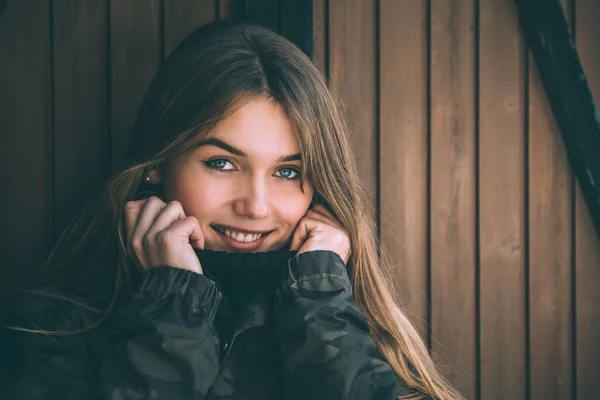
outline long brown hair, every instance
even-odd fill
[[[110,300],[97,324],[113,310],[120,292],[130,290],[136,271],[127,254],[123,211],[125,204],[145,189],[142,179],[146,171],[177,155],[192,149],[223,119],[249,99],[259,97],[273,99],[284,109],[297,135],[303,160],[302,178],[311,182],[316,192],[339,219],[351,237],[352,256],[348,264],[357,303],[368,319],[372,335],[381,353],[401,378],[424,395],[440,399],[461,399],[437,370],[425,346],[416,331],[394,301],[384,272],[388,269],[380,259],[375,225],[365,190],[358,177],[339,103],[327,86],[323,75],[299,49],[281,36],[261,27],[224,21],[216,21],[200,28],[183,41],[168,58],[157,73],[141,105],[132,133],[132,143],[124,164],[65,231],[47,262],[44,277],[46,288],[51,282],[70,292],[89,297],[104,296]]]

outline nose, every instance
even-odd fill
[[[254,219],[261,219],[269,216],[270,208],[267,183],[263,177],[253,177],[244,182],[240,187],[238,200],[234,204],[234,211],[241,216]]]

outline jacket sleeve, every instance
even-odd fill
[[[168,267],[153,268],[146,273],[141,285],[131,301],[119,314],[119,331],[114,350],[120,359],[119,366],[127,368],[112,378],[106,376],[105,382],[112,382],[116,386],[104,388],[105,398],[117,400],[158,398],[179,399],[206,399],[218,372],[220,347],[218,335],[213,323],[222,296],[214,283],[203,275],[186,270]],[[123,376],[132,376],[132,381],[123,383],[118,379]]]
[[[2,372],[2,378],[0,384],[0,398],[19,400],[64,399],[68,400],[83,399],[98,399],[97,393],[94,389],[86,342],[83,335],[58,336],[19,331],[6,328],[4,326],[14,326],[31,330],[56,330],[73,331],[82,328],[80,314],[71,312],[65,312],[64,307],[55,307],[58,300],[43,296],[46,298],[28,299],[15,310],[9,310],[0,333],[0,361]]]
[[[379,354],[374,341],[370,336],[367,321],[353,299],[351,286],[344,262],[336,253],[328,251],[314,251],[296,255],[289,262],[279,280],[275,305],[275,336],[281,348],[285,400],[300,399],[379,400],[396,399],[398,393],[395,373]]]
[[[21,344],[18,356],[22,364],[17,368],[16,379],[7,389],[12,399],[112,399],[116,400],[161,398],[178,399],[205,399],[218,371],[219,353],[218,337],[213,326],[213,319],[221,297],[214,283],[204,276],[185,270],[167,267],[153,269],[145,274],[138,290],[110,319],[118,329],[116,333],[103,332],[63,336],[41,335],[23,332],[17,334]],[[24,315],[20,325],[28,328],[67,331],[80,329],[94,321],[83,321],[83,314],[61,308],[54,319],[45,313]]]

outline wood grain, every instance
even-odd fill
[[[327,30],[328,26],[327,15],[328,15],[327,8],[327,0],[313,0],[313,61],[318,68],[327,76],[327,45],[326,41],[328,36]]]
[[[246,2],[246,7],[243,13],[244,16],[247,20],[267,28],[275,32],[281,32],[281,27],[282,13],[284,1],[278,0],[254,0]],[[294,2],[297,0],[289,0],[287,2]]]
[[[139,107],[152,79],[161,63],[161,29],[160,0],[111,0],[110,31],[111,44],[110,70],[111,142],[111,156],[113,169],[120,165],[122,157],[129,143],[129,135]]]
[[[586,399],[597,398],[600,391],[600,383],[598,376],[600,365],[600,244],[595,233],[588,210],[579,187],[577,184],[576,199],[575,245],[576,249],[576,290],[575,294],[576,310],[576,360],[577,394],[579,399]],[[600,103],[600,53],[598,49],[598,41],[600,37],[600,3],[596,0],[576,0],[576,13],[575,24],[577,48],[590,86],[596,102],[596,108]]]
[[[404,307],[423,339],[427,341],[428,321],[427,291],[428,285],[428,246],[427,211],[428,193],[427,84],[426,3],[421,1],[417,7],[413,1],[382,0],[380,6],[380,120],[379,167],[380,179],[381,239],[384,249],[389,255],[393,263],[397,298]],[[368,148],[368,143],[361,143],[357,147],[363,171],[367,171],[370,161],[364,154]]]
[[[164,24],[164,54],[166,58],[177,45],[191,33],[201,26],[215,19],[218,15],[218,11],[214,0],[164,0],[164,14],[163,18]]]
[[[530,397],[536,399],[568,399],[573,391],[572,372],[572,298],[571,294],[572,224],[572,207],[571,172],[560,132],[550,108],[533,59],[530,54],[529,71],[529,141],[528,150],[529,202],[528,206],[529,224],[529,322],[530,342],[529,346],[531,390]],[[563,0],[567,18],[569,9]]]
[[[68,223],[106,176],[109,170],[108,101],[108,76],[107,71],[108,59],[108,34],[107,30],[108,6],[107,0],[93,0],[87,1],[66,0],[54,2],[54,73],[55,97],[54,108],[55,130],[54,140],[55,158],[54,172],[55,182],[55,240],[60,235]]]
[[[331,86],[341,94],[361,178],[373,195],[367,200],[379,205],[382,241],[395,266],[396,296],[425,340],[430,322],[432,351],[448,365],[447,376],[468,399],[593,399],[600,393],[597,372],[600,368],[600,248],[584,200],[567,164],[564,148],[531,60],[528,65],[512,0],[428,0],[314,0],[314,61],[325,73],[331,72]],[[233,14],[234,0],[42,0],[34,7],[23,1],[11,0],[0,17],[0,88],[9,95],[0,96],[0,168],[6,189],[0,202],[0,225],[9,229],[0,246],[3,259],[0,292],[40,266],[67,222],[119,160],[140,101],[162,59],[192,31],[215,18]],[[600,1],[576,0],[574,19],[578,51],[596,100],[600,100]],[[474,30],[476,8],[480,10],[479,31]]]
[[[0,97],[0,168],[4,190],[0,202],[0,224],[4,231],[0,246],[2,261],[0,281],[0,294],[8,287],[26,278],[31,272],[40,268],[51,248],[53,240],[52,210],[53,206],[52,121],[51,9],[49,1],[38,2],[35,8],[22,1],[9,1],[0,17],[0,85],[3,93]]]
[[[219,18],[235,17],[235,0],[218,0],[219,4],[218,15]]]
[[[375,10],[375,0],[351,0],[347,1],[331,0],[330,5],[330,15],[336,15],[330,22],[330,63],[331,83],[333,87],[339,94],[344,104],[344,111],[348,121],[351,143],[353,147],[360,177],[365,183],[369,192],[375,195],[377,166],[376,161],[376,97]]]
[[[476,165],[475,160],[475,10],[473,4],[468,5],[458,0],[432,0],[431,5],[431,181],[431,308],[432,350],[450,367],[446,375],[460,392],[468,399],[476,399],[477,369],[476,313],[475,192]]]
[[[480,7],[479,74],[480,81],[479,104],[479,191],[478,195],[480,219],[479,235],[480,253],[480,360],[481,399],[512,399],[517,400],[526,398],[526,362],[525,243],[525,213],[524,84],[524,49],[518,26],[516,11],[511,1],[481,0]]]

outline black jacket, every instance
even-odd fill
[[[81,334],[71,335],[46,335],[5,329],[1,346],[10,346],[13,357],[2,364],[12,368],[12,378],[0,390],[1,399],[212,399],[337,399],[384,400],[411,393],[377,351],[365,318],[354,302],[349,278],[343,261],[334,252],[318,251],[297,255],[286,251],[248,254],[204,251],[198,253],[206,275],[169,267],[154,268],[144,275],[135,294],[120,306],[98,327]],[[66,332],[83,328],[97,321],[100,314],[59,298],[29,294],[13,308],[4,324],[32,329]]]

